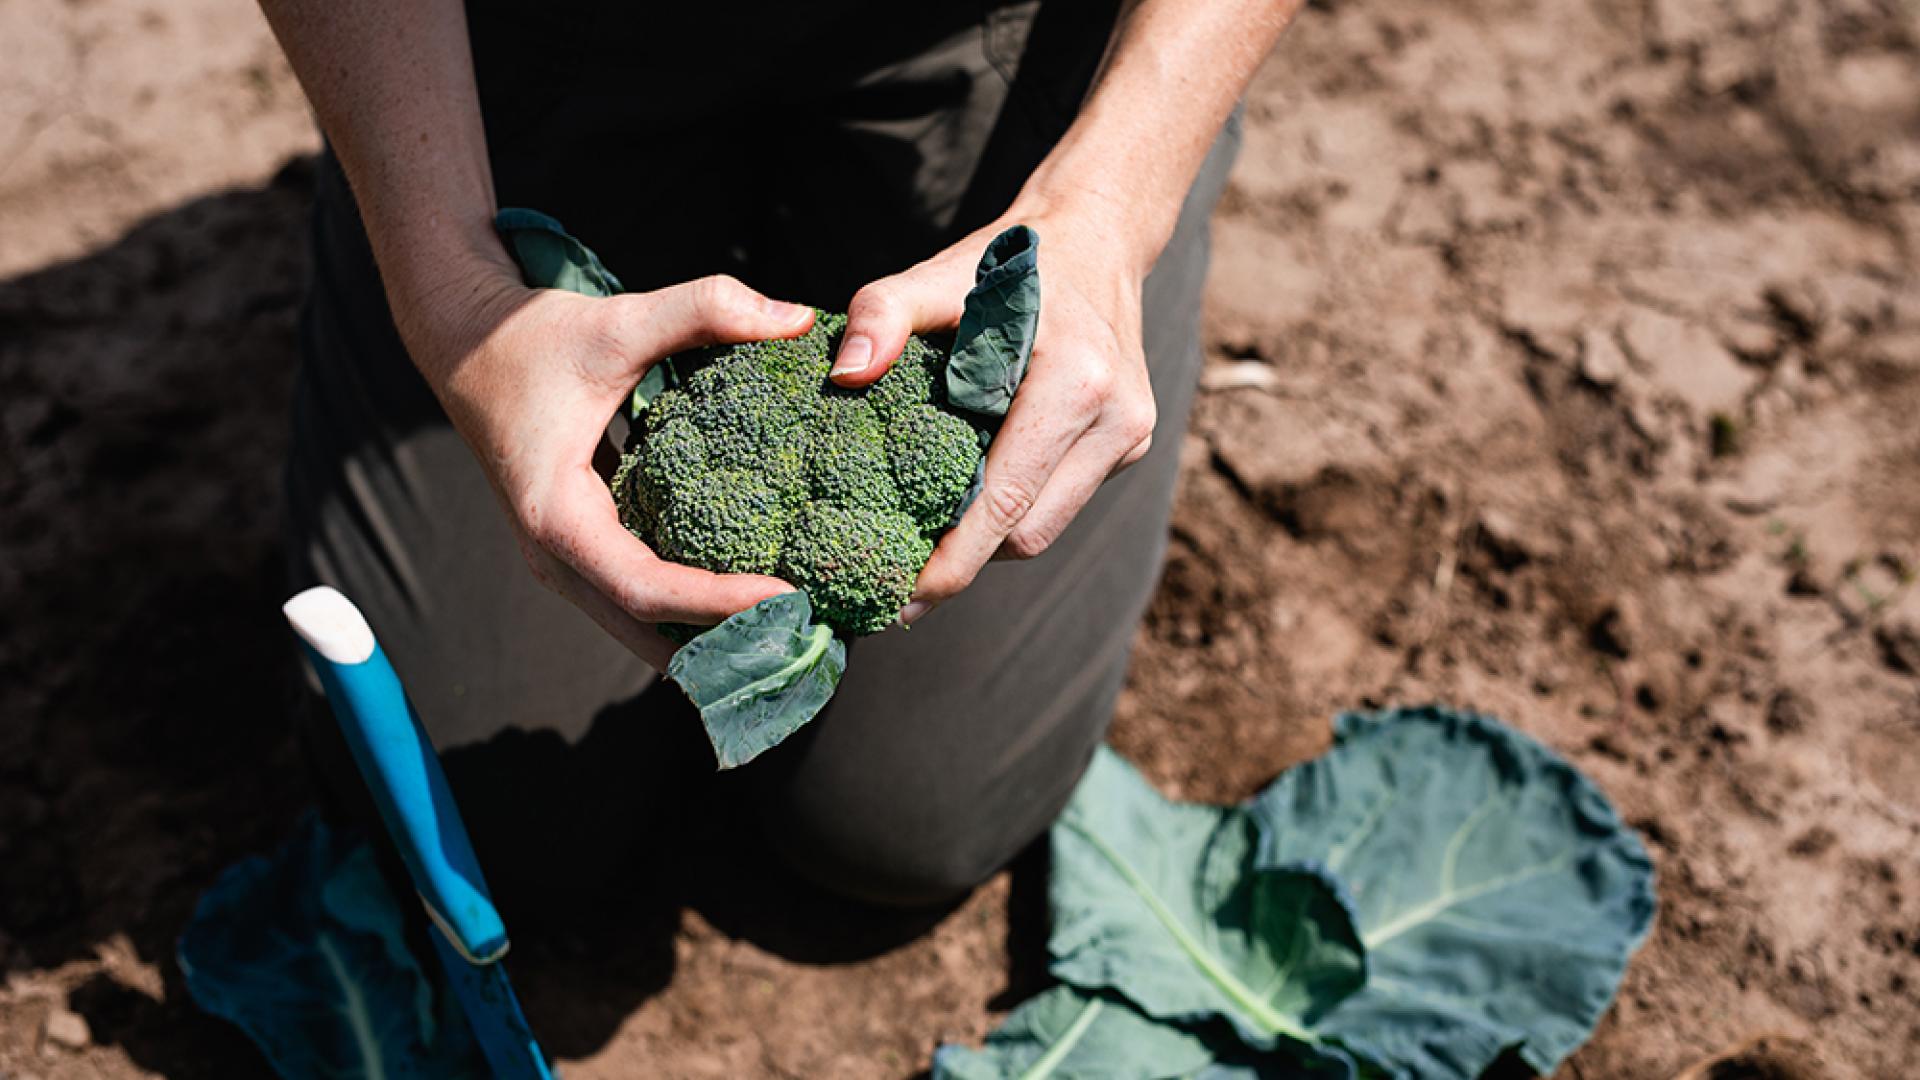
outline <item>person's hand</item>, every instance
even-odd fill
[[[718,574],[664,561],[623,528],[605,482],[592,466],[607,424],[645,372],[663,357],[694,346],[796,336],[812,325],[811,308],[767,300],[732,278],[712,277],[652,292],[597,299],[559,291],[525,289],[508,268],[490,266],[440,297],[407,307],[400,321],[408,347],[501,498],[533,574],[542,584],[569,599],[648,663],[663,671],[674,649],[652,626],[661,622],[711,624],[793,587],[772,577]]]
[[[909,624],[968,586],[991,558],[1028,559],[1047,550],[1108,477],[1143,457],[1149,447],[1157,413],[1141,340],[1141,288],[1150,260],[1139,258],[1133,236],[1082,214],[1012,214],[905,272],[874,282],[856,293],[832,378],[845,387],[865,386],[881,377],[901,353],[909,333],[955,329],[981,253],[1002,228],[1019,221],[1032,226],[1040,237],[1041,315],[1030,366],[987,456],[982,491],[959,523],[940,540],[901,619]]]

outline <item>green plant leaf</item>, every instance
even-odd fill
[[[519,208],[507,208],[499,211],[494,221],[495,230],[521,270],[524,282],[531,287],[555,289],[596,297],[609,297],[623,292],[621,284],[592,251],[565,231],[556,219],[534,210]]]
[[[976,283],[966,298],[946,374],[949,400],[957,407],[988,417],[1004,417],[1025,372],[1037,332],[1040,307],[1040,284],[1037,258],[1039,237],[1029,226],[1015,225],[1002,232],[988,245],[976,270]]]
[[[1102,747],[1052,832],[1052,972],[1063,981],[1087,990],[1114,989],[1152,1018],[1189,1023],[1224,1017],[1249,1045],[1313,1057],[1316,1021],[1363,984],[1366,964],[1350,916],[1333,882],[1312,866],[1258,867],[1258,826],[1244,809],[1171,803],[1114,753]]]
[[[1336,1056],[1309,1062],[1250,1050],[1224,1025],[1214,1024],[1192,1029],[1151,1019],[1114,993],[1091,994],[1068,986],[1054,986],[1017,1007],[978,1050],[953,1044],[940,1047],[934,1055],[932,1074],[934,1080],[1355,1080],[1352,1062]]]
[[[805,594],[797,591],[771,597],[698,635],[674,654],[667,671],[698,708],[721,770],[737,767],[773,747],[817,715],[831,697],[846,667],[846,647],[826,626],[813,623],[811,605]]]
[[[1148,1019],[1116,996],[1090,994],[1065,986],[1051,988],[1020,1005],[978,1050],[954,1045],[943,1046],[934,1054],[933,1080],[1161,1080],[1192,1075],[1214,1061],[1214,1052],[1202,1038],[1183,1029]]]
[[[609,297],[625,291],[618,279],[589,248],[565,231],[557,220],[539,211],[522,208],[504,208],[497,213],[493,227],[519,267],[524,283],[531,287],[567,291],[593,297]],[[664,360],[650,368],[630,396],[630,415],[637,416],[671,383],[671,362]]]
[[[278,1075],[293,1080],[324,1080],[337,1077],[444,1077],[450,1080],[474,1080],[490,1074],[455,997],[438,968],[423,969],[407,947],[404,910],[381,875],[373,850],[359,840],[334,833],[310,813],[283,846],[270,856],[247,858],[228,868],[200,900],[177,945],[177,957],[187,990],[202,1010],[236,1024],[255,1042]]]
[[[1653,869],[1642,845],[1593,785],[1545,747],[1487,717],[1431,707],[1340,716],[1333,751],[1283,774],[1249,805],[1264,827],[1260,865],[1285,866],[1317,861],[1340,880],[1353,899],[1369,972],[1366,986],[1319,1019],[1314,1028],[1397,1075],[1430,1078],[1474,1078],[1510,1046],[1543,1075],[1586,1038],[1612,998],[1630,955],[1644,938],[1654,911]]]

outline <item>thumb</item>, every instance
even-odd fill
[[[616,296],[610,301],[618,305],[616,337],[625,354],[643,359],[647,366],[665,356],[704,345],[741,343],[775,338],[790,338],[807,331],[815,315],[811,307],[769,299],[731,276],[715,275],[645,293]]]
[[[956,261],[945,257],[921,264],[905,272],[873,282],[856,293],[849,305],[849,319],[830,376],[836,384],[849,388],[865,387],[883,377],[904,350],[909,335],[916,331],[945,330],[957,326],[972,278],[970,269]]]

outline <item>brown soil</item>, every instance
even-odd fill
[[[1561,1070],[1569,1078],[1909,1075],[1920,1040],[1920,321],[1920,14],[1900,0],[1320,0],[1303,16],[1253,90],[1246,152],[1218,221],[1207,371],[1168,563],[1113,738],[1172,793],[1237,798],[1326,743],[1328,715],[1344,707],[1437,698],[1499,714],[1559,748],[1602,784],[1649,841],[1662,875],[1660,920],[1598,1035]],[[0,9],[0,669],[0,1077],[241,1077],[264,1071],[246,1041],[186,1002],[170,946],[195,897],[232,858],[273,845],[307,798],[286,736],[275,508],[313,137],[296,88],[245,0],[19,0]],[[910,1077],[940,1039],[975,1039],[1040,982],[1043,864],[1029,859],[951,912],[917,921],[846,912],[738,859],[709,855],[680,901],[516,943],[516,980],[569,1077]]]

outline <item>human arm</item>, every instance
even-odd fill
[[[1078,117],[999,219],[924,263],[868,286],[855,296],[835,378],[845,386],[866,385],[882,375],[911,332],[954,328],[980,252],[1000,228],[1025,222],[1039,233],[1044,302],[1028,375],[989,454],[982,494],[959,524],[942,539],[903,618],[909,622],[966,587],[990,557],[1033,558],[1052,544],[1107,477],[1146,454],[1156,414],[1141,341],[1140,294],[1145,277],[1172,234],[1184,198],[1223,122],[1302,0],[1144,0],[1123,14],[1105,63]]]
[[[650,293],[598,299],[526,287],[492,230],[495,201],[463,6],[460,0],[413,0],[398,4],[356,0],[262,0],[262,5],[350,182],[402,341],[498,493],[534,575],[655,666],[663,667],[672,647],[650,628],[656,622],[710,623],[789,588],[772,577],[716,575],[663,561],[622,529],[604,482],[591,467],[600,432],[643,373],[662,357],[694,345],[790,336],[810,326],[809,309],[767,301],[733,279],[711,278]]]

